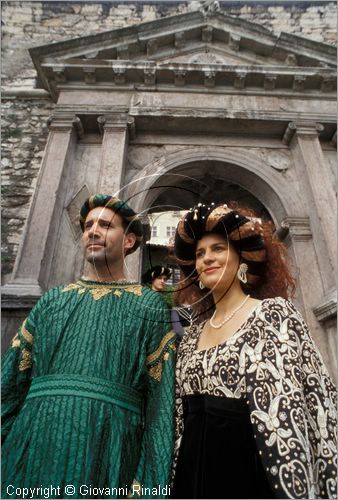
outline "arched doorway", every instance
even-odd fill
[[[181,150],[166,156],[147,165],[140,174],[122,189],[120,194],[122,198],[129,199],[138,212],[145,214],[160,212],[186,210],[198,202],[207,203],[233,200],[253,209],[265,220],[272,220],[277,229],[284,219],[291,215],[304,215],[297,193],[293,193],[281,174],[262,161],[262,157],[251,150],[247,152],[241,148],[223,148],[195,147]],[[156,256],[152,258],[148,255],[145,260],[141,255],[135,255],[133,268],[140,270],[151,260],[156,263],[165,255],[164,249],[159,249]],[[291,239],[290,242],[291,254],[294,258]],[[300,293],[299,301],[304,302]]]
[[[261,215],[272,220],[277,229],[285,221],[291,221],[290,236],[287,240],[294,273],[298,281],[297,293],[294,299],[304,316],[328,366],[333,366],[332,347],[333,337],[315,317],[312,309],[321,299],[324,292],[321,286],[321,277],[308,219],[308,208],[294,185],[288,182],[282,172],[274,169],[258,153],[242,148],[215,148],[198,146],[179,150],[149,164],[121,190],[121,197],[130,200],[134,208],[141,213],[149,213],[159,210],[177,210],[186,209],[198,202],[222,201],[230,197],[258,210]],[[139,276],[142,265],[142,256],[139,251],[129,264],[129,269]],[[320,284],[310,290],[308,285],[309,268],[314,283]],[[303,225],[299,231],[297,225],[300,220]]]

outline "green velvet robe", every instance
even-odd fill
[[[173,443],[175,335],[171,330],[169,311],[159,294],[137,284],[102,284],[83,280],[70,285],[57,287],[44,294],[21,327],[2,361],[2,498],[21,498],[19,488],[59,487],[51,498],[124,498],[128,496],[162,498],[166,497],[164,489],[169,482]],[[44,498],[43,491],[34,490],[33,498]],[[74,494],[65,493],[66,484],[74,486]],[[140,486],[153,490],[141,490]]]

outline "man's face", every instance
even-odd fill
[[[152,282],[152,289],[156,291],[163,291],[165,287],[167,281],[167,277],[166,275],[162,275],[157,278],[155,278]]]
[[[98,266],[106,265],[123,262],[124,255],[128,249],[132,248],[135,241],[135,236],[132,232],[126,235],[122,223],[122,217],[109,208],[100,207],[96,207],[89,212],[86,218],[84,226],[84,232],[82,238],[85,250],[85,257],[87,261]]]

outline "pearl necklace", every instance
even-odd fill
[[[224,319],[220,324],[216,325],[213,322],[214,318],[216,314],[216,309],[209,321],[210,325],[214,328],[217,329],[221,328],[224,324],[231,320],[236,313],[242,308],[250,297],[248,294],[238,307],[233,310],[229,315],[224,317]]]

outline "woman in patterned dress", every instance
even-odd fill
[[[288,298],[294,287],[294,282],[287,268],[285,248],[273,235],[271,224],[258,219],[252,211],[231,205],[199,205],[188,212],[178,225],[175,240],[175,253],[186,276],[200,286],[205,297],[198,305],[199,309],[212,297],[214,313],[210,319],[187,328],[179,348],[177,364],[177,404],[176,449],[172,498],[336,498],[336,391],[302,317]]]

